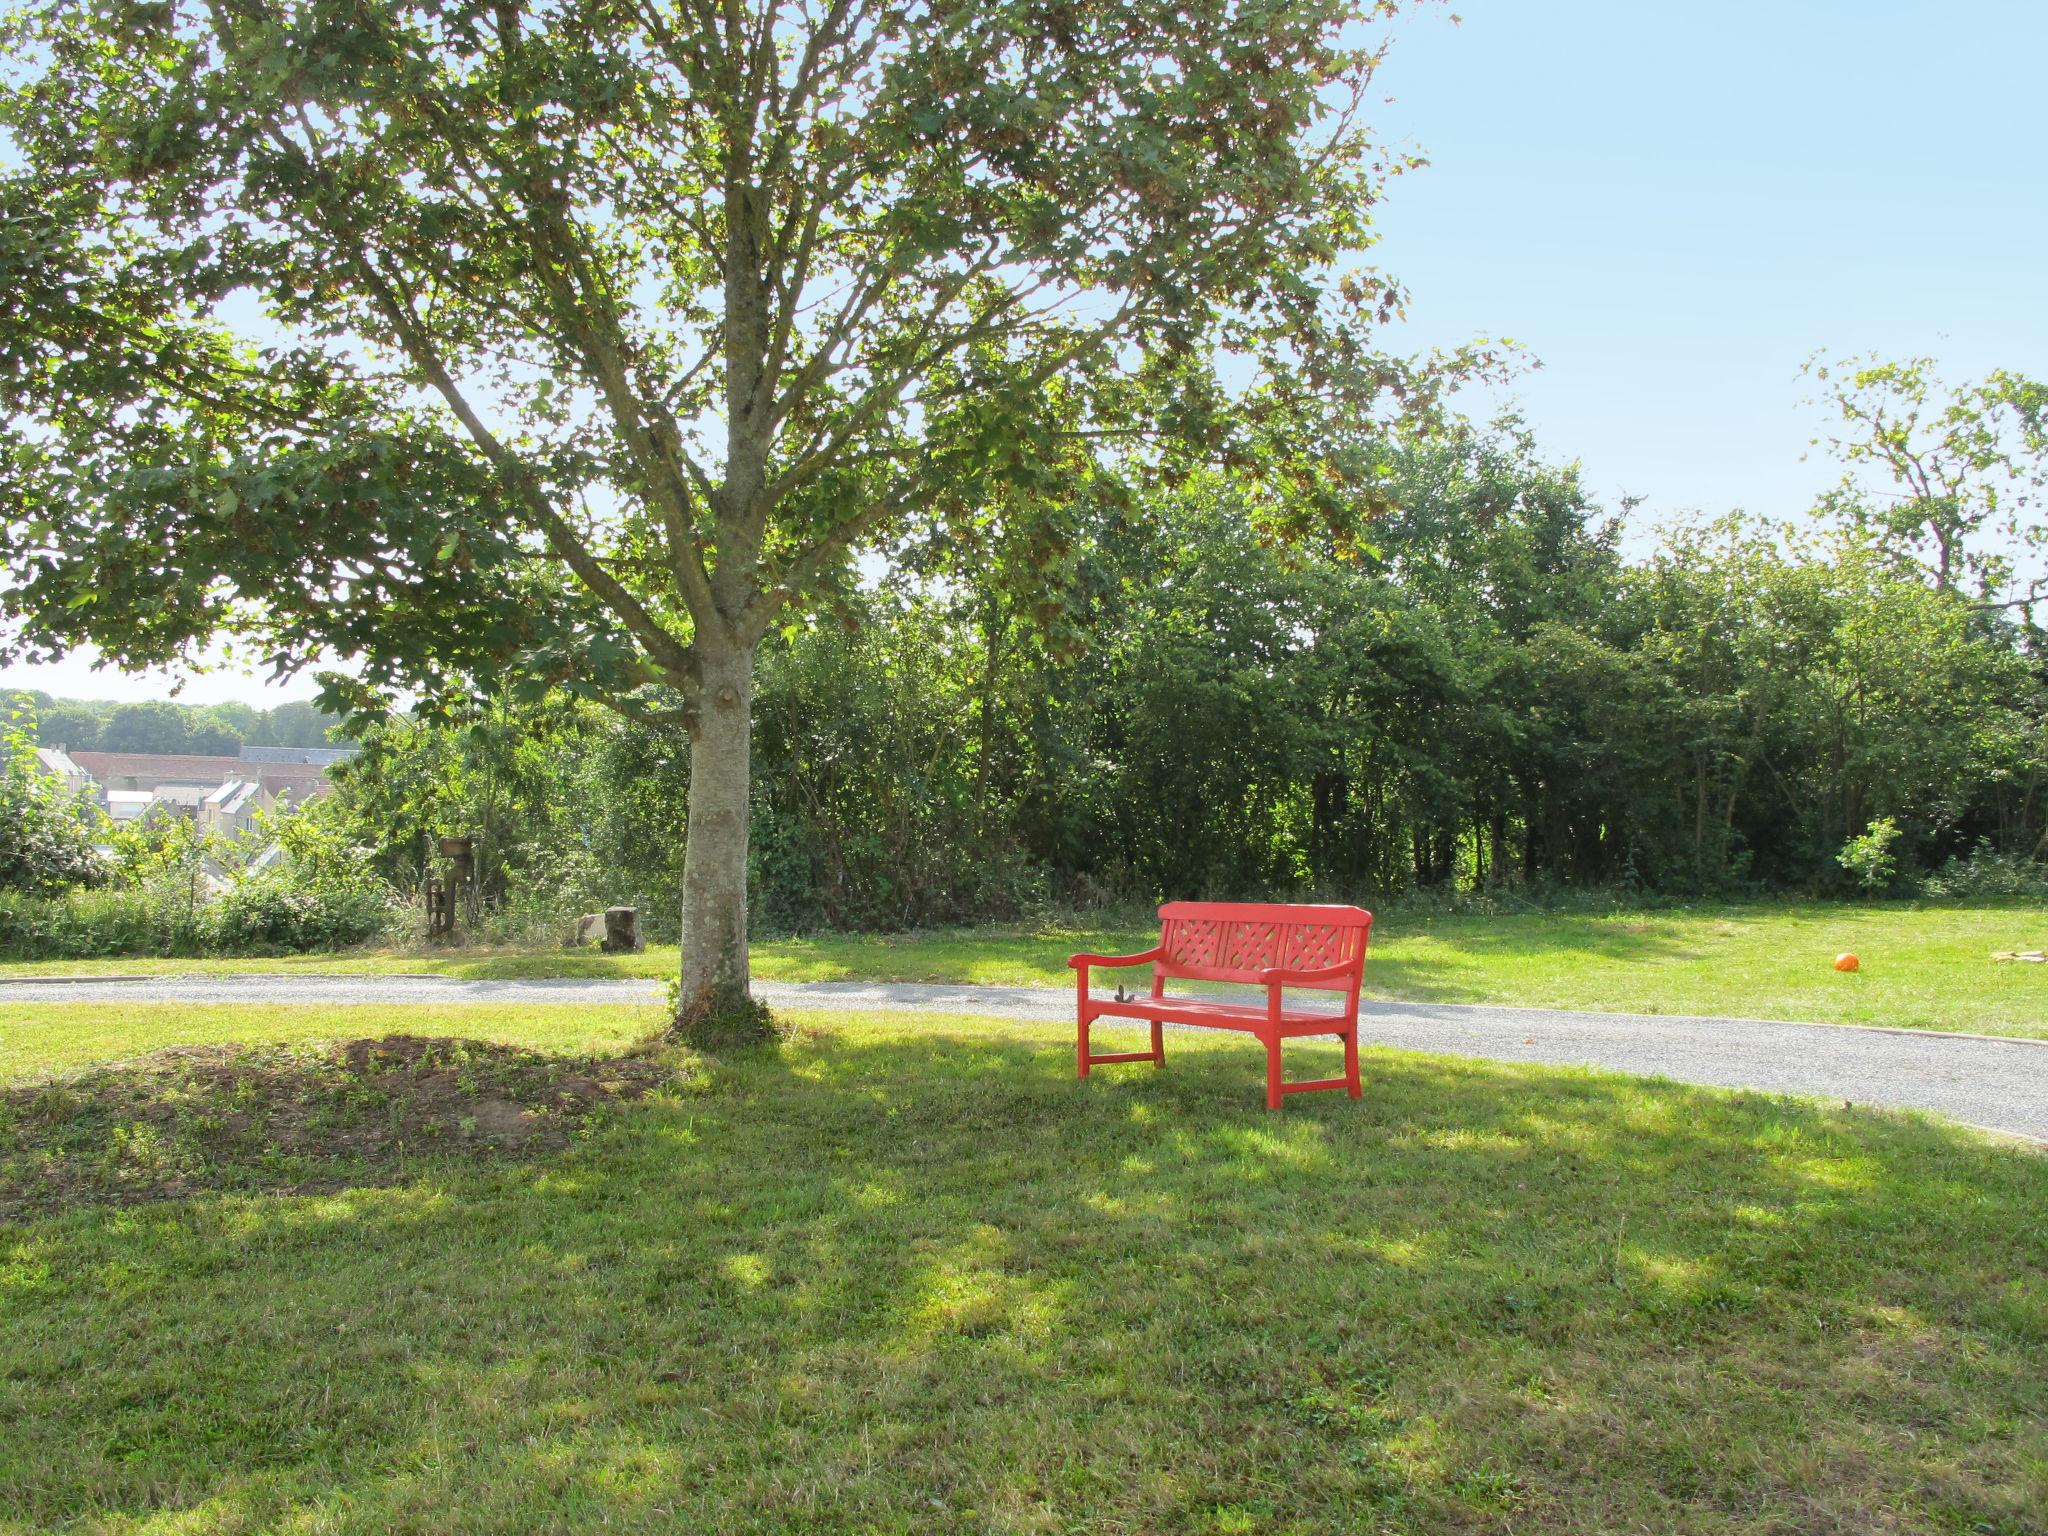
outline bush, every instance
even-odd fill
[[[33,717],[20,709],[0,717],[0,888],[53,897],[74,886],[99,884],[106,873],[92,846],[92,830],[98,814],[93,806],[44,772],[37,761]]]
[[[204,952],[204,906],[193,903],[185,891],[160,883],[152,886],[94,890],[76,889],[51,897],[0,889],[0,954],[12,959],[82,959],[118,956],[191,956]]]
[[[394,916],[392,893],[380,886],[361,883],[310,887],[294,883],[289,875],[264,875],[239,882],[203,910],[206,946],[214,952],[245,954],[302,952],[335,949],[362,943],[383,933]]]
[[[1867,892],[1891,883],[1897,870],[1893,847],[1901,832],[1893,817],[1881,817],[1871,821],[1864,834],[1847,840],[1836,856],[1836,863],[1856,879]]]
[[[1996,851],[1988,842],[1980,842],[1969,855],[1950,859],[1924,882],[1924,891],[1931,896],[1959,898],[2048,897],[2048,864],[2029,857]]]
[[[399,915],[399,895],[370,870],[368,857],[310,809],[276,816],[266,828],[283,856],[266,870],[239,874],[249,849],[204,838],[184,818],[165,818],[122,831],[116,840],[121,886],[104,890],[75,889],[55,894],[0,891],[0,955],[18,959],[269,954],[348,947],[376,937],[394,927]]]
[[[263,876],[247,880],[214,898],[194,900],[186,887],[165,882],[113,890],[74,890],[52,898],[0,889],[0,956],[15,960],[108,958],[124,956],[191,957],[209,954],[272,954],[341,948],[371,940],[386,932],[395,919],[394,894],[380,887],[310,889],[293,884],[288,877]]]

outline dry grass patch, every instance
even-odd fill
[[[481,1040],[394,1035],[324,1047],[215,1045],[165,1048],[128,1062],[0,1091],[0,1218],[100,1203],[125,1204],[225,1189],[304,1194],[392,1182],[425,1157],[515,1155],[559,1151],[607,1105],[629,1102],[673,1080],[675,1069],[646,1057],[563,1057]]]

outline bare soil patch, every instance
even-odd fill
[[[512,1158],[556,1152],[590,1129],[605,1110],[677,1081],[677,1066],[652,1056],[584,1057],[551,1055],[475,1039],[395,1035],[325,1046],[215,1045],[171,1048],[74,1076],[0,1089],[0,1219],[87,1204],[125,1204],[223,1189],[303,1194],[394,1181],[428,1157]]]

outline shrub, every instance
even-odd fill
[[[345,947],[377,937],[396,924],[398,894],[370,870],[368,856],[310,810],[277,815],[267,828],[281,855],[264,870],[243,872],[249,848],[206,839],[184,818],[165,818],[124,830],[116,840],[120,886],[103,890],[72,889],[55,895],[0,891],[0,955],[22,959],[294,952]]]
[[[84,959],[126,955],[189,956],[203,952],[203,921],[206,909],[189,901],[185,892],[160,883],[152,886],[117,889],[74,889],[51,897],[0,889],[0,954],[12,959]]]
[[[1865,890],[1873,890],[1890,882],[1897,872],[1893,847],[1901,831],[1892,817],[1881,817],[1871,821],[1863,834],[1848,840],[1836,855],[1836,862],[1853,876]]]
[[[90,840],[97,810],[43,771],[36,757],[33,717],[20,709],[0,718],[0,887],[50,897],[74,886],[99,884],[105,872]]]
[[[2048,897],[2048,863],[2017,854],[1999,852],[1982,840],[1967,856],[1952,858],[1925,881],[1924,888],[1928,895],[1955,898]]]
[[[361,943],[382,934],[393,915],[391,892],[377,883],[308,885],[296,883],[289,874],[266,874],[240,881],[204,910],[204,929],[207,948],[222,953],[276,953],[337,949]]]

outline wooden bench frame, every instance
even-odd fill
[[[1173,902],[1160,907],[1161,938],[1151,950],[1124,956],[1074,954],[1067,963],[1076,971],[1078,1076],[1085,1080],[1096,1065],[1136,1061],[1165,1065],[1163,1025],[1170,1023],[1247,1032],[1265,1042],[1267,1052],[1267,1107],[1278,1111],[1285,1094],[1342,1088],[1355,1100],[1361,1096],[1357,1035],[1359,995],[1373,914],[1355,906],[1288,904]],[[1282,1076],[1281,1043],[1288,1038],[1333,1035],[1345,1045],[1344,1077],[1287,1083]],[[1140,1019],[1151,1024],[1150,1051],[1090,1054],[1090,1024],[1102,1017]],[[1257,984],[1267,989],[1264,1006],[1165,994],[1169,978]],[[1154,967],[1150,995],[1116,999],[1090,996],[1090,971],[1148,964]],[[1342,992],[1342,1011],[1288,1008],[1283,993],[1289,986]]]

